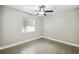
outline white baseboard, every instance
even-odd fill
[[[30,39],[23,41],[12,44],[4,46],[5,47],[0,47],[0,51],[1,50],[8,48],[13,47],[17,45],[18,45],[29,42],[37,39],[42,38],[42,36],[37,37],[32,39]]]
[[[41,36],[44,38],[55,41],[63,43],[69,45],[76,47],[79,47],[79,45],[77,44],[72,43],[68,42],[55,39],[50,37],[45,36]]]
[[[39,37],[35,37],[37,38],[30,39],[16,43],[4,46],[5,47],[0,47],[0,51],[1,50],[8,48],[13,47],[17,45],[18,45],[29,42],[35,40],[36,40],[40,38],[44,38],[55,41],[63,43],[69,45],[77,47],[79,47],[79,45],[78,44],[74,44],[72,43],[59,40],[45,36],[41,36]]]

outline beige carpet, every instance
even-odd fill
[[[21,45],[16,46],[11,48],[5,49],[1,51],[0,50],[0,54],[74,54],[79,53],[79,48],[67,45],[66,45],[62,43],[57,42],[46,39],[42,38],[42,39],[35,40],[27,43],[25,43]]]

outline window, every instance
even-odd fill
[[[25,19],[23,20],[22,33],[35,32],[35,20],[33,19]]]

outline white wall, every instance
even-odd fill
[[[57,13],[53,13],[55,14],[49,17],[44,18],[44,27],[43,25],[44,29],[43,27],[44,31],[43,29],[44,33],[43,35],[48,37],[56,39],[62,41],[71,42],[69,43],[79,44],[79,9],[73,9],[75,10],[70,10],[65,12]]]
[[[2,22],[1,17],[1,11],[2,9],[0,7],[0,47],[2,45],[2,41],[1,36],[2,38],[1,27],[1,20]]]
[[[1,18],[2,16],[2,22],[1,20],[2,26],[2,34],[3,46],[15,43],[26,40],[40,36],[41,36],[41,30],[42,32],[41,27],[41,20],[42,22],[41,18],[35,17],[24,13],[17,10],[4,7],[1,7],[2,11],[1,10],[2,14]],[[36,21],[36,32],[30,33],[22,33],[22,21],[24,17],[31,19],[35,19]]]
[[[0,46],[1,44],[1,7],[0,9]]]

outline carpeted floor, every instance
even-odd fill
[[[35,40],[30,42],[19,45],[11,48],[5,49],[1,51],[0,50],[0,54],[78,54],[79,52],[79,48],[67,45],[66,45],[62,43],[57,42],[46,39],[42,38],[42,39]]]

